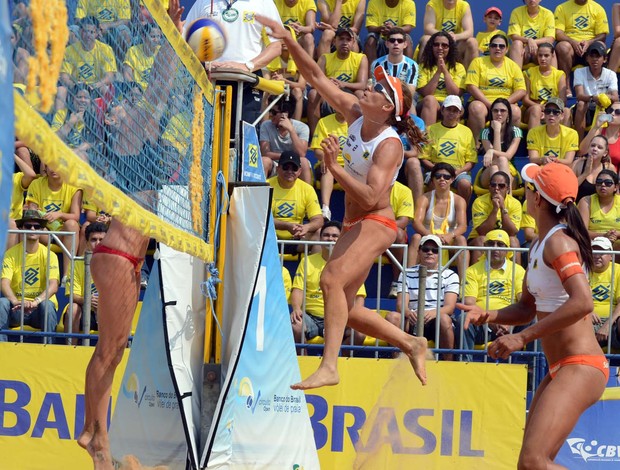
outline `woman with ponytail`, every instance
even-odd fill
[[[342,233],[321,276],[320,284],[325,300],[325,345],[323,358],[317,371],[301,382],[292,386],[293,389],[309,389],[339,383],[337,361],[344,331],[347,325],[362,333],[382,339],[399,348],[407,355],[421,383],[426,383],[425,360],[427,347],[426,338],[412,336],[387,321],[374,311],[354,303],[355,294],[366,278],[375,260],[396,241],[397,228],[390,204],[390,192],[403,162],[404,152],[399,134],[406,133],[412,146],[418,147],[425,142],[408,113],[412,105],[412,95],[408,86],[398,79],[388,75],[382,67],[375,68],[374,80],[360,97],[343,91],[327,77],[281,24],[257,15],[257,20],[272,30],[272,36],[283,40],[303,76],[333,108],[343,114],[348,124],[349,136],[342,150],[346,167],[339,166],[337,159],[340,147],[336,136],[327,137],[322,143],[325,165],[345,191],[345,213]]]
[[[467,314],[464,327],[489,323],[517,325],[527,324],[537,316],[537,322],[517,333],[500,337],[489,346],[488,353],[493,359],[506,359],[512,352],[521,350],[527,343],[539,339],[550,367],[548,374],[539,385],[529,410],[518,468],[555,468],[553,461],[582,413],[602,396],[609,376],[609,364],[596,340],[588,314],[594,310],[587,274],[594,264],[589,235],[575,203],[578,190],[577,177],[568,166],[553,162],[542,167],[530,163],[521,170],[523,178],[527,183],[526,195],[528,211],[537,221],[539,239],[532,242],[522,296],[519,302],[501,310],[485,311],[476,306],[460,306]]]

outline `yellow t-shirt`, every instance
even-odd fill
[[[74,273],[74,277],[71,283],[72,287],[73,295],[76,295],[84,297],[85,295],[84,285],[85,277],[85,266],[83,260],[75,260]],[[91,276],[91,284],[90,291],[92,296],[98,296],[98,291]],[[67,297],[69,296],[69,291],[68,289],[64,292]]]
[[[610,314],[610,302],[612,305],[611,311],[612,313],[620,299],[620,265],[616,263],[614,277],[613,295],[611,295],[612,263],[610,263],[606,270],[600,274],[593,271],[589,272],[588,276],[591,289],[594,306],[594,312],[602,319],[607,319]]]
[[[292,288],[292,281],[290,273],[286,267],[282,266],[282,274],[285,293],[286,299],[288,304],[289,303],[290,305],[290,296]]]
[[[588,228],[589,231],[601,233],[606,232],[613,229],[617,230],[620,226],[620,195],[615,195],[612,208],[606,214],[601,210],[599,198],[598,194],[594,194],[590,196],[590,216]]]
[[[527,200],[524,200],[522,207],[522,215],[520,228],[522,229],[526,228],[530,228],[534,229],[535,233],[538,233],[538,231],[535,220],[527,211]]]
[[[478,236],[477,227],[481,225],[489,216],[494,208],[490,192],[476,198],[472,206],[472,215],[473,227],[468,239],[472,239]],[[521,225],[522,211],[522,207],[519,201],[508,193],[504,201],[504,206],[508,211],[509,217],[514,224],[518,231]],[[502,229],[502,216],[498,208],[496,226],[492,229]]]
[[[609,29],[607,15],[604,8],[599,4],[592,0],[587,1],[584,5],[579,5],[573,0],[569,0],[556,7],[554,15],[556,29],[564,31],[571,38],[578,41],[589,40],[600,34],[609,34]]]
[[[341,13],[341,17],[338,24],[338,27],[350,27],[353,23],[355,12],[359,4],[360,0],[346,0],[342,2]],[[336,1],[334,0],[325,0],[325,3],[328,5],[330,12],[334,12]]]
[[[463,31],[462,22],[464,16],[469,6],[468,2],[461,0],[457,0],[456,6],[451,9],[446,9],[443,4],[443,0],[429,0],[426,6],[430,6],[435,12],[436,19],[435,28],[440,31],[451,32],[458,34]]]
[[[100,81],[109,72],[117,72],[116,62],[112,48],[106,44],[96,40],[94,48],[90,51],[85,51],[80,41],[76,41],[75,43],[67,47],[65,53],[65,57],[60,72],[69,74],[75,82],[83,82],[88,84],[92,84]]]
[[[516,90],[526,90],[523,73],[519,66],[509,58],[505,57],[501,66],[497,67],[492,63],[489,56],[476,58],[472,61],[468,70],[465,82],[466,86],[471,85],[475,86],[481,90],[489,101],[492,102],[498,98],[509,98]]]
[[[461,63],[457,62],[454,68],[448,70],[453,80],[458,87],[459,88],[464,90],[465,86],[464,82],[466,74],[466,71],[464,67]],[[431,69],[428,69],[420,67],[419,72],[418,84],[417,86],[418,90],[428,84],[437,71],[437,65]],[[446,98],[448,94],[446,88],[444,74],[440,74],[438,84],[433,95],[441,102]]]
[[[283,188],[279,185],[277,176],[268,179],[268,183],[274,188],[272,203],[272,211],[274,218],[283,221],[301,224],[305,217],[309,219],[315,216],[322,214],[316,193],[312,186],[299,179],[297,179],[293,187],[289,189]],[[286,230],[276,230],[277,238],[282,239],[293,239],[292,234]]]
[[[564,72],[553,67],[551,67],[551,72],[546,76],[541,74],[539,66],[535,66],[530,68],[524,72],[527,76],[530,82],[530,93],[529,97],[533,100],[542,103],[546,102],[551,97],[559,97],[559,81],[565,74]]]
[[[412,221],[414,217],[414,204],[412,192],[410,188],[397,181],[396,181],[392,187],[390,194],[390,204],[394,212],[396,220],[400,217],[407,217]]]
[[[273,0],[280,15],[282,22],[285,26],[291,23],[298,23],[306,27],[306,15],[308,11],[317,11],[316,3],[312,0],[300,0],[293,6],[288,6],[284,0]]]
[[[179,153],[180,156],[185,156],[190,148],[191,142],[191,117],[188,110],[176,114],[170,119],[162,136],[162,140],[168,141]]]
[[[350,52],[349,56],[345,60],[338,58],[336,50],[334,53],[325,54],[325,75],[330,78],[334,78],[341,81],[351,83],[356,82],[361,62],[364,55],[363,53]]]
[[[273,60],[267,65],[267,69],[272,72],[275,72],[284,70],[286,73],[284,74],[286,78],[293,79],[293,81],[298,81],[298,70],[294,60],[290,55],[288,61],[285,62],[280,56],[273,58]]]
[[[25,189],[22,185],[22,180],[24,175],[23,172],[18,172],[13,174],[13,180],[12,191],[11,204],[10,209],[9,218],[15,220],[21,219],[23,211]]]
[[[457,169],[462,168],[466,162],[471,162],[475,164],[477,161],[477,154],[474,136],[469,128],[461,124],[457,124],[456,128],[449,128],[439,122],[428,126],[427,131],[429,139],[429,144],[425,145],[420,156],[421,159],[427,159],[434,163],[444,162],[450,164]]]
[[[78,0],[78,4],[76,9],[75,18],[80,19],[89,16],[93,16],[97,18],[100,23],[111,22],[119,20],[131,20],[131,13],[130,0]]]
[[[75,148],[84,143],[84,133],[86,129],[84,121],[78,121],[71,129],[63,141],[71,148]],[[56,132],[65,124],[68,114],[67,108],[58,110],[54,115],[51,126],[52,130]]]
[[[45,291],[47,280],[46,275],[47,271],[48,251],[47,247],[41,244],[35,253],[26,253],[25,264],[22,264],[23,256],[23,244],[20,242],[5,252],[1,278],[10,280],[10,285],[12,290],[18,299],[33,300]],[[60,280],[59,273],[58,260],[57,256],[54,252],[50,252],[49,265],[50,263],[49,280]],[[49,298],[57,309],[58,306],[55,294],[54,295]],[[22,273],[26,272],[24,290],[22,295]]]
[[[293,279],[292,287],[303,291],[304,285],[304,279],[306,279],[306,312],[315,316],[320,317],[324,317],[324,301],[322,292],[320,288],[320,277],[326,262],[323,258],[321,253],[316,253],[308,256],[307,261],[308,269],[306,275],[306,259],[303,257],[299,264],[295,275]],[[366,291],[363,283],[357,292],[357,296],[366,297]]]
[[[530,17],[527,11],[527,6],[523,5],[513,9],[509,19],[508,36],[516,35],[528,38],[537,39],[548,37],[555,38],[555,21],[553,13],[549,10],[539,5],[539,11],[535,18]]]
[[[477,33],[476,38],[478,45],[478,49],[482,55],[489,55],[489,45],[491,38],[498,34],[499,34],[506,38],[508,43],[508,37],[504,31],[498,30],[490,32],[485,32],[487,31]]]
[[[369,0],[366,16],[366,26],[381,26],[386,23],[392,26],[396,26],[411,25],[414,29],[416,25],[416,9],[415,2],[411,1],[399,1],[395,7],[389,7],[384,0]]]
[[[540,157],[556,157],[560,159],[564,159],[567,152],[572,151],[577,151],[579,147],[579,140],[577,132],[573,129],[560,124],[560,132],[557,137],[552,138],[548,136],[546,129],[546,125],[541,125],[529,130],[527,137],[527,150],[537,150]]]
[[[144,44],[140,44],[135,46],[130,47],[127,52],[125,57],[124,64],[132,68],[134,81],[138,83],[144,91],[148,86],[148,81],[153,68],[154,60],[161,46],[157,46],[153,55],[149,57],[144,51]]]
[[[506,260],[502,268],[497,269],[493,269],[487,266],[488,261],[485,257],[466,269],[465,278],[465,297],[475,297],[477,305],[485,309],[487,308],[486,298],[488,294],[489,301],[488,309],[493,310],[503,308],[512,304],[521,293],[525,271],[523,267],[508,260]],[[487,271],[489,276],[488,287],[487,284]],[[513,283],[513,269],[515,278]]]
[[[74,196],[79,189],[73,186],[63,183],[58,191],[53,191],[49,188],[48,177],[46,176],[33,181],[29,187],[27,192],[26,203],[34,203],[38,205],[39,210],[43,210],[47,213],[52,212],[58,212],[69,213],[71,208],[71,203]]]
[[[344,160],[342,156],[342,150],[346,142],[348,135],[348,125],[346,121],[341,122],[337,120],[335,113],[324,117],[319,120],[315,129],[310,146],[312,150],[321,149],[321,142],[331,134],[338,137],[340,150],[337,159],[338,163],[342,166],[344,166]]]

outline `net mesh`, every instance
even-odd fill
[[[84,189],[83,211],[89,216],[109,215],[175,248],[209,260],[213,251],[209,241],[209,209],[212,180],[212,143],[214,116],[213,99],[214,91],[198,61],[176,30],[159,0],[126,1],[77,0],[30,0],[29,8],[15,8],[13,28],[16,110],[16,136],[35,152],[47,166],[62,176],[63,182]]]

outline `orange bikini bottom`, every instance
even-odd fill
[[[572,356],[568,356],[550,366],[549,373],[552,379],[563,366],[570,365],[585,365],[593,367],[600,370],[603,373],[607,380],[609,377],[609,363],[607,359],[604,355],[574,355]]]
[[[343,233],[349,230],[358,223],[364,220],[372,220],[381,224],[397,232],[398,232],[398,228],[394,219],[387,217],[379,215],[369,214],[353,219],[343,221]]]

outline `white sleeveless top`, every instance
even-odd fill
[[[372,157],[377,146],[384,140],[391,137],[396,138],[400,142],[399,136],[393,127],[389,127],[380,133],[378,136],[367,142],[363,141],[361,137],[361,131],[363,120],[363,116],[352,123],[348,128],[349,135],[343,148],[342,153],[345,163],[345,171],[357,180],[363,183],[367,183],[367,175],[372,163]],[[393,177],[391,185],[393,185],[397,178],[399,170],[404,158],[404,150],[401,150],[401,162]]]
[[[446,218],[447,218],[448,227],[449,231],[453,231],[456,227],[456,216],[454,198],[454,193],[451,191],[449,192],[450,198],[449,204],[450,208],[448,214],[444,217],[437,216],[434,212],[435,202],[435,190],[432,190],[428,209],[427,209],[423,223],[426,229],[430,229],[431,225],[431,220],[434,220],[434,228],[440,228]]]
[[[542,241],[539,240],[532,245],[530,250],[529,257],[527,275],[527,287],[529,292],[535,299],[537,311],[546,312],[553,312],[568,300],[569,296],[565,290],[556,271],[546,265],[543,258],[544,248],[546,242],[548,238],[558,231],[566,228],[566,224],[558,224],[550,230]]]

